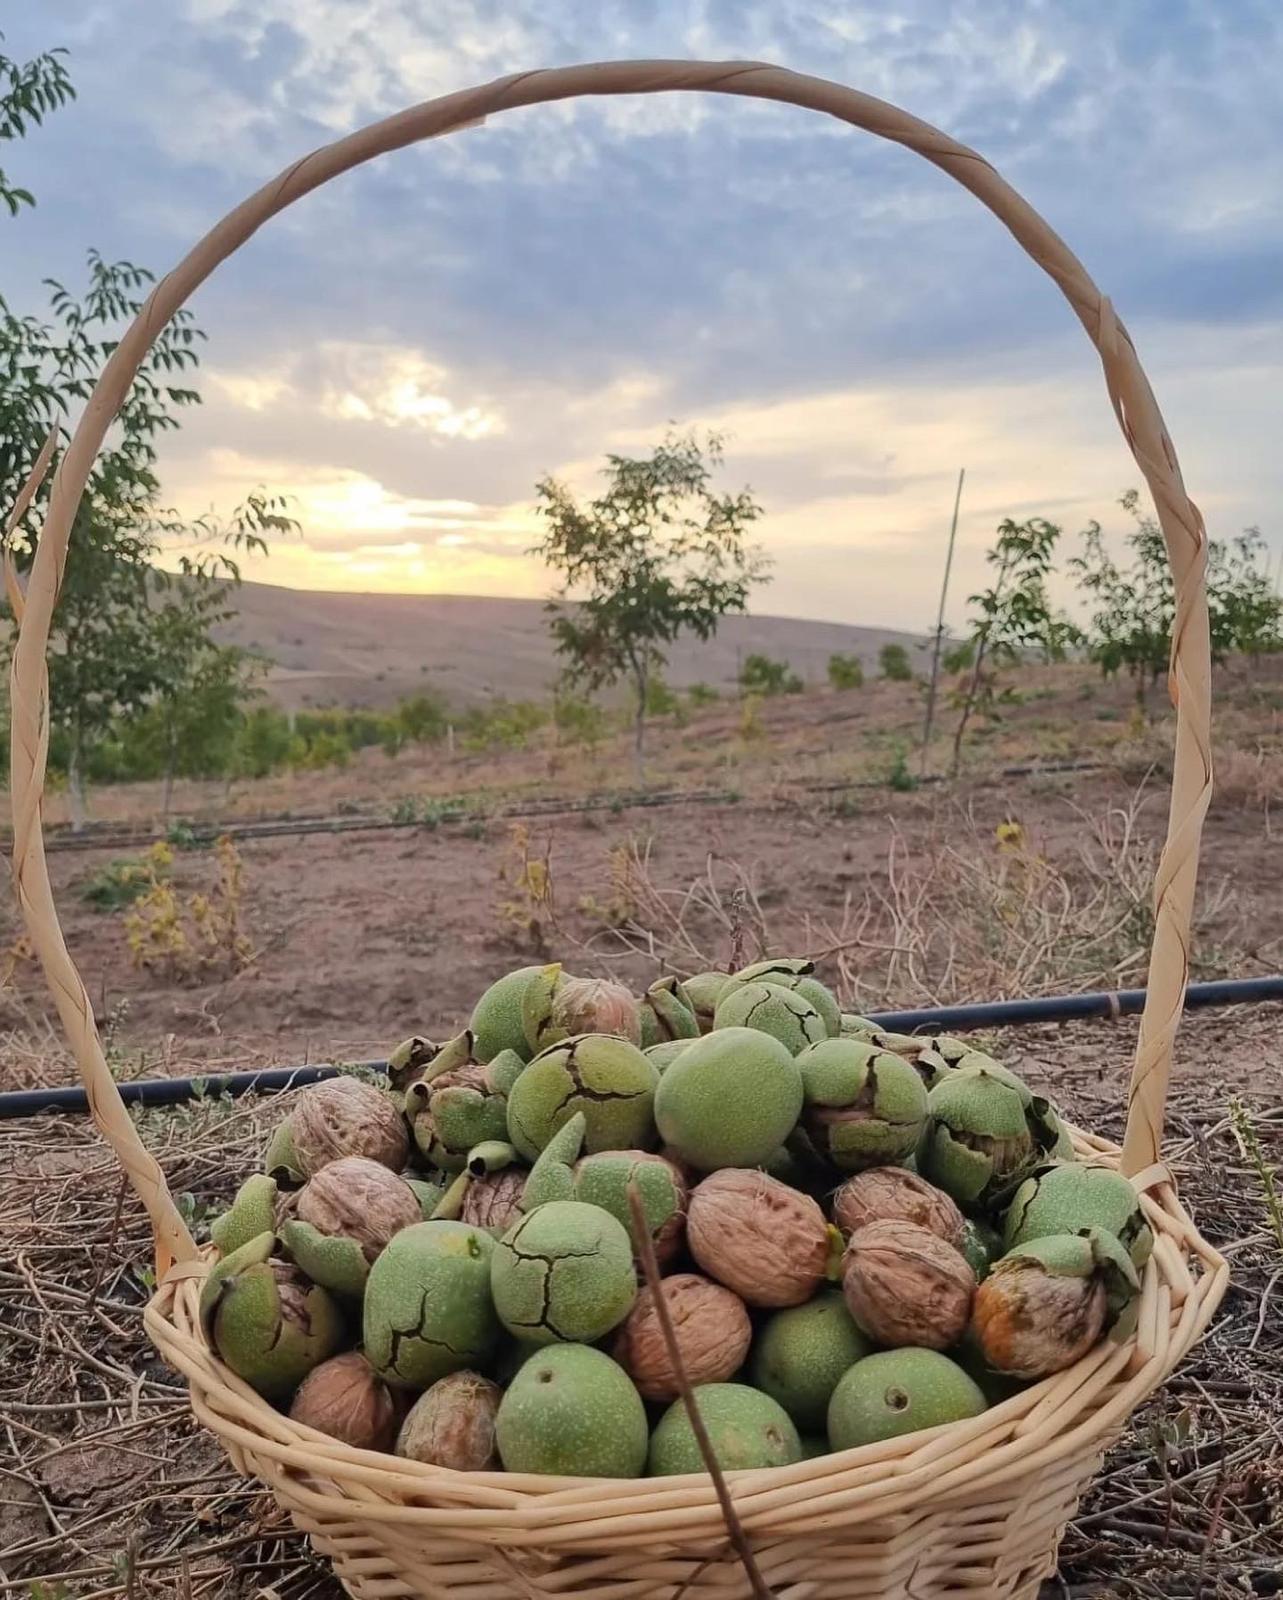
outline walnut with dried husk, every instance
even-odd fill
[[[776,1307],[798,1304],[808,1299],[824,1280],[829,1264],[833,1236],[816,1201],[757,1170],[725,1169],[706,1177],[691,1193],[686,1221],[689,1249],[700,1268],[753,1306]]]
[[[833,1202],[834,1221],[844,1234],[849,1236],[870,1223],[881,1220],[909,1222],[927,1229],[957,1249],[962,1239],[965,1219],[952,1199],[917,1174],[900,1167],[876,1167],[849,1178],[836,1192]]]
[[[413,1404],[396,1439],[395,1452],[397,1456],[457,1471],[490,1471],[499,1469],[494,1423],[503,1392],[497,1384],[473,1371],[461,1370],[439,1379]]]
[[[462,1221],[484,1229],[496,1238],[506,1232],[521,1215],[523,1194],[529,1170],[519,1166],[509,1166],[473,1178],[463,1199],[460,1215]]]
[[[645,1051],[658,1044],[698,1037],[700,1032],[692,1002],[677,978],[668,977],[657,980],[643,995],[639,1005],[640,1043]]]
[[[630,1186],[637,1185],[659,1267],[667,1265],[682,1247],[689,1187],[681,1170],[664,1156],[642,1150],[611,1150],[587,1156],[578,1162],[574,1175],[574,1198],[608,1211],[622,1223],[632,1239],[632,1220],[629,1196]]]
[[[274,1401],[288,1397],[308,1373],[335,1352],[344,1340],[344,1321],[335,1302],[324,1289],[310,1282],[294,1265],[272,1257],[276,1237],[267,1232],[217,1262],[202,1285],[200,1316],[210,1343],[225,1365],[263,1396]]]
[[[419,1198],[404,1180],[378,1163],[362,1157],[349,1157],[327,1164],[299,1193],[294,1216],[280,1224],[280,1235],[285,1251],[312,1280],[333,1291],[358,1299],[363,1293],[370,1266],[397,1232],[423,1220]]]
[[[264,1161],[268,1174],[282,1185],[300,1186],[330,1162],[349,1156],[364,1156],[400,1173],[408,1154],[408,1135],[401,1112],[388,1094],[370,1084],[349,1076],[341,1076],[302,1088],[271,1141]]]
[[[1092,1348],[1108,1325],[1122,1338],[1134,1327],[1139,1280],[1132,1262],[1112,1233],[1093,1227],[1086,1234],[1049,1236],[1019,1245],[998,1261],[976,1293],[971,1327],[986,1365],[994,1371],[1026,1379],[1045,1377],[1073,1365]]]
[[[976,1286],[975,1274],[959,1251],[928,1229],[900,1220],[871,1222],[851,1236],[843,1262],[842,1290],[855,1323],[875,1342],[890,1347],[909,1346],[943,1351],[957,1342],[966,1327]]]
[[[526,1040],[532,1052],[541,1053],[561,1041],[583,1034],[605,1034],[618,1036],[639,1047],[641,1042],[641,1025],[637,1001],[626,987],[607,979],[581,978],[566,974],[559,962],[544,967],[523,994],[522,1015]]]
[[[507,1093],[524,1068],[524,1062],[512,1051],[502,1051],[486,1064],[473,1060],[473,1035],[468,1030],[439,1048],[419,1078],[407,1085],[404,1104],[417,1148],[428,1161],[446,1171],[461,1171],[469,1151],[485,1141],[506,1139]]]
[[[314,1369],[304,1380],[290,1407],[289,1418],[359,1449],[386,1452],[393,1447],[401,1412],[390,1388],[374,1373],[364,1355],[354,1351],[335,1356]]]
[[[816,1152],[841,1170],[852,1172],[905,1160],[916,1150],[927,1118],[927,1093],[915,1070],[900,1057],[854,1039],[831,1038],[802,1051],[796,1059],[803,1081],[804,1103],[802,1126]]]
[[[679,1273],[659,1281],[687,1378],[692,1385],[729,1380],[743,1363],[751,1340],[751,1323],[744,1302],[731,1290],[695,1273]],[[674,1400],[681,1389],[667,1350],[651,1287],[644,1287],[618,1332],[610,1354],[628,1372],[641,1395],[648,1400]]]
[[[1047,1100],[1034,1096],[1021,1079],[992,1059],[973,1053],[965,1057],[927,1096],[932,1126],[918,1156],[922,1174],[964,1206],[990,1207],[1001,1203],[1056,1144],[1061,1124]]]

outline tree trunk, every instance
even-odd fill
[[[162,805],[162,820],[168,825],[171,806],[176,763],[176,738],[171,728],[167,742],[167,752]]]
[[[974,707],[978,692],[987,642],[987,635],[982,635],[978,641],[973,671],[954,738],[950,776],[952,781],[957,779],[960,767],[962,745],[966,729]]]
[[[645,724],[648,682],[648,674],[643,671],[637,673],[637,701],[634,731],[634,752],[636,785],[640,789],[645,788]]]
[[[68,768],[68,793],[72,832],[76,833],[83,832],[87,819],[87,802],[83,777],[82,758],[79,736],[73,733]]]

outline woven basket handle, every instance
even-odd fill
[[[879,100],[824,80],[761,64],[624,61],[523,73],[423,103],[322,148],[293,165],[223,218],[155,289],[107,362],[58,468],[27,589],[12,667],[12,784],[16,885],[22,911],[83,1075],[94,1120],[117,1154],[153,1220],[159,1269],[196,1256],[194,1242],[124,1108],[104,1059],[87,993],[65,945],[53,900],[40,827],[48,738],[46,649],[73,521],[100,446],[154,338],[198,286],[266,221],[335,176],[396,148],[459,130],[503,110],[585,95],[704,91],[790,103],[826,114],[913,150],[957,180],[991,210],[1062,291],[1100,355],[1108,394],[1123,434],[1153,496],[1174,574],[1176,603],[1170,683],[1177,724],[1169,828],[1155,887],[1156,920],[1147,998],[1130,1090],[1123,1164],[1127,1173],[1151,1175],[1158,1158],[1172,1049],[1186,985],[1188,940],[1202,823],[1210,797],[1210,662],[1205,580],[1206,538],[1201,518],[1185,493],[1174,450],[1128,334],[1085,270],[1061,239],[979,155],[929,125]]]

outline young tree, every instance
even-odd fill
[[[879,669],[881,678],[891,681],[911,681],[914,675],[906,647],[897,643],[887,643],[879,650]]]
[[[973,650],[970,676],[961,698],[961,712],[955,732],[951,772],[957,777],[966,729],[978,703],[991,708],[996,704],[996,669],[1034,655],[1046,661],[1061,661],[1078,636],[1073,623],[1051,606],[1045,585],[1061,529],[1042,518],[1033,518],[1019,524],[1008,518],[999,525],[996,541],[985,558],[997,571],[992,586],[968,598],[974,608],[969,637]]]
[[[62,61],[66,51],[54,48],[23,64],[11,59],[0,50],[0,141],[11,142],[23,137],[31,127],[40,125],[45,117],[75,97],[75,92]],[[32,206],[36,203],[30,191],[11,182],[5,170],[0,169],[0,202],[15,216],[23,205]],[[0,32],[0,46],[5,37]]]
[[[776,661],[762,653],[750,653],[744,661],[739,671],[738,684],[743,691],[767,697],[801,693],[805,686],[801,678],[791,670],[787,660]]]
[[[852,690],[862,687],[864,682],[864,673],[862,663],[859,657],[853,654],[832,653],[827,664],[827,674],[831,685],[835,690],[842,691]]]
[[[763,581],[767,563],[760,549],[746,542],[746,529],[762,512],[747,489],[722,495],[712,488],[712,475],[724,456],[721,438],[670,434],[646,457],[608,455],[604,493],[582,507],[566,486],[547,476],[537,484],[538,509],[547,530],[534,549],[561,578],[560,592],[549,602],[550,626],[567,682],[596,690],[626,679],[633,692],[635,760],[638,784],[644,783],[646,714],[650,681],[666,664],[668,646],[685,632],[707,641],[725,615],[744,611],[753,584]]]
[[[1069,562],[1092,603],[1087,649],[1107,677],[1124,670],[1134,679],[1138,705],[1147,710],[1151,690],[1168,669],[1175,612],[1175,593],[1163,535],[1155,518],[1142,512],[1138,492],[1130,489],[1119,501],[1135,522],[1125,539],[1132,561],[1121,568],[1107,549],[1100,525],[1093,522],[1084,534],[1085,552]],[[1207,582],[1212,657],[1218,661],[1237,651],[1252,657],[1283,648],[1283,603],[1270,580],[1265,542],[1256,528],[1250,528],[1227,544],[1209,540]]]

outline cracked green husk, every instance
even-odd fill
[[[847,1173],[901,1162],[916,1151],[927,1116],[927,1092],[914,1068],[899,1056],[857,1039],[829,1039],[802,1052],[796,1059],[802,1075],[804,1097],[803,1126],[809,1142],[820,1155]]]
[[[1139,1271],[1152,1254],[1153,1237],[1133,1185],[1120,1173],[1108,1168],[1056,1163],[1039,1168],[1016,1190],[1004,1220],[1003,1239],[1007,1250],[1047,1235],[1083,1232],[1095,1226],[1115,1235]]]
[[[600,1207],[616,1218],[632,1238],[632,1224],[628,1186],[635,1182],[661,1269],[679,1249],[683,1237],[687,1187],[678,1169],[662,1156],[638,1150],[609,1150],[585,1157],[578,1163],[574,1175],[574,1199]]]
[[[277,1239],[270,1231],[256,1237],[214,1265],[202,1288],[199,1312],[209,1340],[223,1363],[264,1397],[274,1400],[286,1399],[309,1372],[341,1347],[344,1333],[343,1317],[326,1290],[308,1282],[294,1265],[272,1258]]]
[[[695,1018],[701,1035],[711,1031],[717,1002],[728,982],[728,975],[724,972],[704,972],[683,980],[682,986]]]
[[[620,1037],[639,1047],[641,1042],[641,1023],[637,1001],[626,988],[610,980],[583,978],[566,973],[559,962],[543,967],[522,996],[522,1016],[525,1038],[531,1051],[538,1054],[563,1041],[586,1034],[602,1034]]]
[[[929,1093],[928,1102],[933,1126],[918,1153],[922,1174],[964,1206],[990,1206],[1002,1202],[1054,1145],[1059,1132],[1058,1120],[1046,1101],[1034,1096],[1017,1076],[990,1059],[972,1052]]]
[[[676,977],[665,977],[651,985],[642,998],[639,1006],[640,1042],[644,1051],[654,1046],[698,1037],[700,1030],[689,997]]]
[[[523,1191],[521,1208],[525,1213],[548,1201],[574,1199],[574,1166],[581,1153],[586,1132],[586,1119],[582,1112],[578,1112],[552,1136],[534,1164]]]
[[[526,991],[544,969],[540,966],[529,966],[512,972],[497,980],[482,994],[473,1011],[469,1025],[474,1037],[474,1052],[477,1060],[488,1062],[505,1050],[514,1051],[524,1062],[532,1053],[526,1038],[523,1023],[523,1002]]]
[[[729,985],[719,1002],[714,1017],[714,1032],[734,1027],[747,1027],[778,1039],[793,1055],[829,1037],[829,1030],[819,1011],[805,998],[794,990],[754,980],[738,986]]]
[[[213,1221],[210,1230],[211,1240],[224,1258],[263,1233],[270,1233],[275,1229],[278,1200],[278,1186],[274,1179],[264,1174],[254,1174],[241,1185],[228,1209]]]
[[[636,1296],[637,1283],[629,1234],[618,1219],[596,1206],[573,1200],[545,1202],[523,1216],[497,1243],[491,1264],[490,1282],[495,1310],[507,1331],[531,1344],[594,1342],[625,1318]]]
[[[394,1236],[370,1269],[364,1298],[363,1347],[372,1367],[388,1382],[400,1388],[423,1389],[448,1372],[486,1364],[497,1347],[501,1332],[490,1297],[489,1278],[494,1242],[485,1231],[457,1221],[435,1220],[412,1225]]]
[[[611,1148],[644,1148],[654,1144],[653,1104],[660,1073],[637,1047],[620,1038],[598,1034],[582,1034],[555,1045],[530,1062],[517,1081],[507,1102],[507,1135],[525,1159],[535,1161],[554,1133],[579,1111],[585,1116],[585,1147],[589,1153]]]

